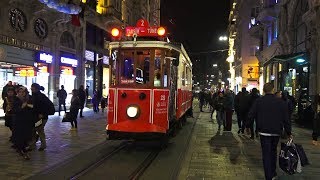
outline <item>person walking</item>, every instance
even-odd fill
[[[101,100],[101,109],[103,113],[104,111],[104,110],[106,107],[107,102],[107,98],[104,98],[104,96]]]
[[[12,89],[10,88],[14,88],[14,86],[12,82],[13,81],[8,81],[8,83],[3,87],[2,94],[2,99],[4,100],[6,96],[7,98],[7,92],[9,88]]]
[[[100,112],[99,111],[99,105],[100,101],[99,96],[97,91],[96,90],[93,94],[92,102],[93,106],[93,111],[96,113]]]
[[[84,89],[84,86],[82,85],[81,84],[78,90],[78,95],[80,102],[80,118],[84,117],[83,115],[83,111],[86,100],[86,93]]]
[[[73,91],[72,89],[72,94],[70,110],[69,114],[70,116],[69,115],[71,122],[70,120],[71,126],[72,126],[70,130],[77,130],[78,126],[77,125],[77,118],[81,104],[80,99],[78,95],[78,91],[79,90],[75,89]]]
[[[200,105],[199,103],[200,108],[200,112],[204,112],[203,109],[203,107],[205,103],[205,91],[203,88],[202,91],[199,92],[199,97]]]
[[[58,112],[59,110],[59,115],[60,117],[61,105],[63,105],[65,113],[66,113],[66,103],[67,93],[65,89],[64,90],[64,85],[61,85],[61,89],[57,92],[57,96],[59,100],[59,105]]]
[[[273,84],[269,83],[265,83],[263,89],[266,96],[256,99],[249,113],[249,119],[251,120],[256,119],[257,123],[258,131],[260,136],[260,140],[262,152],[262,156],[265,176],[266,180],[272,180],[277,176],[276,172],[277,156],[277,147],[282,130],[283,126],[290,139],[292,139],[291,130],[291,124],[289,123],[288,112],[288,107],[286,103],[281,99],[276,97],[273,93]]]
[[[33,83],[31,86],[33,110],[36,116],[37,120],[36,119],[37,124],[39,124],[35,129],[34,136],[33,134],[33,139],[30,146],[31,149],[36,146],[36,141],[37,143],[38,135],[40,137],[41,145],[39,149],[37,150],[42,151],[47,148],[46,143],[46,138],[45,131],[44,131],[46,123],[48,119],[49,111],[50,109],[48,108],[49,104],[46,103],[51,102],[51,104],[52,104],[51,100],[45,95],[39,91],[45,89],[37,83]]]
[[[32,99],[26,87],[20,87],[18,91],[17,98],[14,104],[14,110],[16,115],[14,119],[15,119],[14,130],[14,136],[13,141],[18,153],[23,156],[26,160],[27,160],[31,159],[27,151],[28,144],[32,139],[32,135],[36,119],[36,115],[34,113],[33,108]]]
[[[214,102],[214,106],[216,110],[216,116],[218,127],[219,132],[221,130],[221,126],[222,124],[225,130],[225,119],[224,104],[223,106],[224,100],[224,96],[222,92],[218,92],[218,96],[216,98]]]
[[[255,120],[250,121],[249,119],[248,121],[247,128],[251,129],[250,130],[250,134],[251,134],[250,138],[253,139],[255,134],[258,139],[259,135],[257,129],[257,124]],[[251,107],[252,107],[254,103],[260,96],[257,89],[255,88],[253,88],[249,96],[250,100],[249,103],[249,107],[248,111],[249,111]],[[255,130],[254,127],[254,122],[256,125]]]
[[[320,94],[318,94],[315,99],[316,103],[315,102],[316,106],[316,117],[314,118],[313,125],[312,140],[312,144],[316,146],[320,146],[320,143],[318,142],[318,138],[320,135]]]
[[[231,131],[232,127],[232,116],[234,108],[234,96],[232,92],[228,89],[226,89],[224,99],[224,107],[226,120],[224,121],[226,121],[226,125],[224,129],[224,131]]]
[[[241,93],[237,95],[237,99],[235,101],[235,106],[239,115],[239,116],[241,123],[241,130],[239,129],[238,131],[238,135],[240,132],[244,133],[245,128],[248,126],[248,115],[250,108],[250,96],[248,92],[245,87],[243,87]]]
[[[12,135],[10,136],[9,141],[11,141],[12,143],[14,124],[14,117],[16,113],[15,114],[14,107],[14,103],[16,102],[15,89],[12,87],[11,87],[6,90],[7,94],[8,95],[4,95],[5,98],[4,99],[3,110],[4,108],[5,115],[4,120],[5,118],[5,126],[9,128],[11,132]]]

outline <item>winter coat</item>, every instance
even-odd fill
[[[23,101],[18,98],[16,98],[16,100],[14,104],[14,110],[16,115],[14,116],[14,120],[15,124],[14,125],[14,129],[13,140],[15,144],[22,146],[26,145],[27,142],[31,141],[35,122],[39,120],[37,116],[34,112],[34,108],[30,106],[28,106],[22,107]],[[27,104],[32,105],[32,99],[30,95]]]
[[[75,121],[77,118],[78,112],[81,107],[81,103],[79,97],[77,96],[72,96],[71,101],[70,110],[69,114],[72,121]]]
[[[57,93],[57,97],[58,97],[60,105],[61,104],[65,104],[65,102],[67,97],[67,93],[64,89],[60,89]]]

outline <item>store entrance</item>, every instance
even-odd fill
[[[70,105],[71,100],[72,96],[72,90],[75,89],[75,80],[76,76],[72,75],[65,75],[61,74],[60,77],[60,83],[59,87],[60,89],[61,85],[64,85],[64,87],[67,93],[66,105]]]

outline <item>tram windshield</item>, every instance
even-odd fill
[[[162,50],[138,49],[140,50],[121,50],[121,60],[117,62],[119,71],[120,69],[119,78],[119,84],[126,85],[147,85],[157,87],[163,87],[163,80],[162,63],[161,58]],[[151,62],[151,59],[155,61]]]

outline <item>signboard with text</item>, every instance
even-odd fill
[[[36,76],[35,72],[36,73],[35,69],[31,67],[27,67],[25,68],[16,68],[15,71],[15,76],[26,77],[34,77]]]
[[[160,127],[168,128],[169,123],[168,120],[169,96],[169,90],[161,89],[155,89],[153,93],[154,93],[153,110],[153,123],[162,126]],[[165,121],[166,119],[167,121]]]
[[[61,67],[61,74],[64,75],[74,75],[74,72],[72,67],[61,66],[60,69]]]
[[[139,19],[136,25],[136,27],[130,26],[126,27],[125,32],[126,36],[131,37],[135,35],[138,36],[142,37],[143,36],[153,37],[154,36],[159,36],[157,31],[158,29],[158,27],[156,26],[149,26],[149,25],[148,21],[144,19]]]

